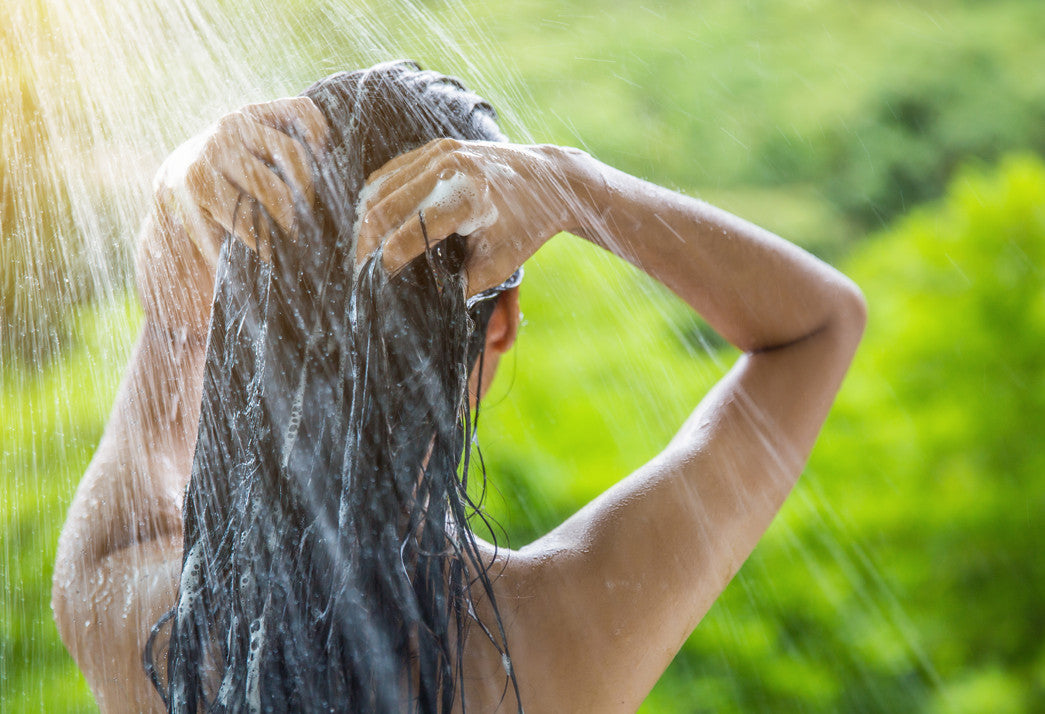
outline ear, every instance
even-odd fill
[[[498,296],[496,305],[488,323],[486,335],[486,351],[488,356],[492,354],[501,355],[510,349],[513,345],[517,336],[520,322],[519,297],[519,291],[518,286],[505,291]]]

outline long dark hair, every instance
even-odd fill
[[[315,164],[316,205],[297,198],[297,236],[284,236],[266,214],[254,215],[255,227],[273,233],[271,260],[262,260],[231,237],[226,238],[218,268],[196,452],[184,507],[184,555],[178,603],[156,626],[145,653],[146,669],[171,712],[297,711],[449,712],[463,683],[461,660],[475,587],[492,602],[490,564],[482,559],[468,522],[480,512],[467,491],[474,429],[467,392],[470,369],[479,361],[494,300],[464,300],[464,239],[453,235],[394,276],[387,276],[377,255],[357,269],[353,234],[358,198],[366,177],[393,157],[440,137],[503,141],[492,108],[457,81],[401,62],[328,77],[305,91],[323,112],[332,130],[332,150]],[[499,615],[495,622],[477,624],[504,656],[507,684],[516,684]],[[160,634],[170,624],[166,672],[153,665]]]

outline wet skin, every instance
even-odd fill
[[[559,231],[569,231],[626,259],[668,287],[744,353],[656,458],[622,480],[551,532],[519,550],[497,552],[494,583],[526,712],[633,712],[757,543],[799,476],[863,333],[866,306],[858,288],[841,274],[790,243],[721,210],[617,171],[572,148],[439,140],[400,157],[377,171],[359,228],[360,257],[381,246],[385,268],[395,270],[425,250],[417,212],[423,207],[430,241],[469,228],[468,292],[473,294],[501,282]],[[141,654],[150,627],[175,601],[181,566],[181,501],[193,459],[217,247],[228,230],[266,256],[268,236],[256,235],[235,214],[257,202],[293,233],[291,201],[313,195],[307,156],[323,152],[327,127],[310,99],[296,98],[245,107],[178,149],[159,171],[155,203],[141,230],[137,284],[147,319],[98,450],[82,480],[60,539],[52,599],[59,630],[104,711],[161,710],[161,702],[142,671]],[[473,711],[515,711],[499,653],[478,634],[465,643],[466,697]],[[487,335],[487,385],[499,356],[513,344],[518,323],[517,294],[501,298]],[[451,180],[464,190],[437,192]],[[479,617],[492,618],[485,603],[478,602]]]

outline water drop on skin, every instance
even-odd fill
[[[487,201],[473,181],[462,172],[456,172],[447,178],[439,180],[433,189],[418,207],[419,212],[431,208],[447,208],[457,205],[471,205],[472,213],[456,227],[455,233],[466,236],[495,224],[498,217],[497,209]]]
[[[365,184],[360,191],[357,202],[356,216],[352,231],[352,244],[356,245],[364,217],[371,207],[369,204],[371,199],[391,174],[386,174],[370,182]],[[359,265],[355,266],[358,270]]]

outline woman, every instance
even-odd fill
[[[360,172],[355,155],[379,155],[334,114],[324,92],[243,108],[180,148],[166,161],[158,179],[157,201],[143,228],[138,277],[147,321],[104,437],[77,494],[59,546],[53,607],[64,640],[106,711],[136,711],[164,704],[141,667],[141,654],[159,649],[154,675],[173,706],[279,710],[279,681],[295,680],[282,709],[634,711],[760,538],[801,472],[864,329],[860,290],[805,251],[720,210],[611,169],[579,150],[474,139],[456,124],[445,135],[384,162],[363,188],[344,178]],[[465,411],[485,390],[519,326],[516,287],[471,305],[466,301],[506,282],[539,246],[564,229],[605,248],[667,285],[744,354],[659,455],[543,537],[519,550],[496,549],[467,532],[467,515],[453,483],[432,492],[429,472],[456,473],[462,445],[470,444],[468,418],[409,440],[390,416],[377,425],[389,437],[373,451],[355,441],[337,457],[322,429],[300,437],[300,409],[290,394],[298,373],[282,366],[312,364],[320,386],[350,375],[353,395],[334,395],[364,425],[375,401],[366,394],[398,393],[373,375],[407,375],[422,402]],[[246,618],[218,595],[263,592],[252,578],[203,569],[222,582],[213,592],[198,582],[194,551],[249,576],[257,564],[243,555],[256,544],[282,573],[286,543],[271,547],[264,538],[230,546],[224,519],[240,519],[260,473],[307,472],[313,461],[302,459],[299,438],[335,460],[345,503],[385,474],[395,455],[395,493],[375,530],[388,526],[403,554],[389,575],[387,556],[374,567],[399,584],[388,592],[415,606],[384,617],[391,595],[375,595],[353,580],[366,559],[347,556],[295,520],[313,583],[336,583],[317,606],[290,593],[290,587],[267,588],[258,618]],[[398,87],[387,110],[368,114],[374,127],[395,123],[422,74],[394,64],[354,75],[351,105],[384,82]],[[221,375],[241,374],[235,364],[221,372],[221,355],[244,354],[241,337],[257,356],[244,379],[225,383],[244,405],[272,404],[239,423],[221,406]],[[326,279],[327,293],[302,276],[317,250],[309,237],[337,235],[335,250],[352,250],[348,261],[321,261],[341,278]],[[244,498],[210,499],[230,472],[208,461],[208,454],[236,452]],[[306,628],[316,643],[337,641],[338,668],[315,663],[290,634]],[[425,309],[386,317],[377,295],[403,295],[418,289],[430,300]],[[411,325],[409,334],[456,335],[434,349],[427,339],[402,349],[400,323]],[[271,326],[321,324],[299,340],[269,339]],[[360,509],[344,507],[309,521],[352,527]],[[333,334],[338,360],[315,360],[315,335]],[[377,663],[362,686],[344,668],[366,668],[367,645],[388,667]],[[356,699],[307,700],[308,682]],[[421,364],[465,365],[413,383]],[[230,272],[242,270],[251,300],[238,302]],[[365,685],[391,673],[387,699]],[[355,546],[369,535],[358,530],[348,544],[351,553],[384,552]],[[359,454],[368,454],[372,480],[358,478]],[[444,361],[437,356],[472,341],[476,347]],[[281,530],[265,515],[247,531]],[[170,637],[170,662],[162,663],[163,645],[147,640]],[[270,628],[285,630],[279,647],[268,646]],[[314,490],[289,497],[294,514]],[[295,317],[298,305],[326,318]],[[415,324],[438,312],[436,328]],[[219,265],[215,315],[210,304]],[[338,286],[350,286],[352,295],[337,297]]]

